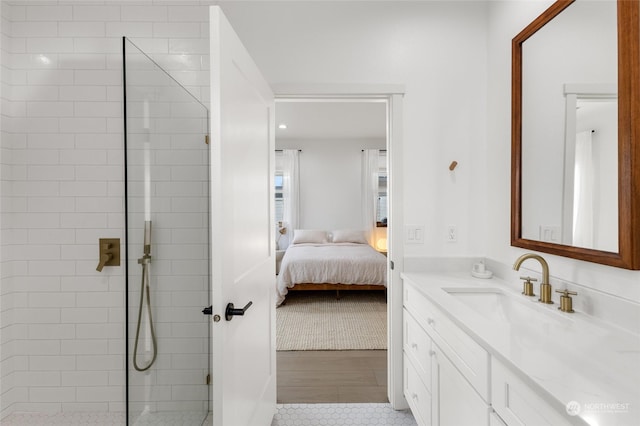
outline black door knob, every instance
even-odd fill
[[[210,306],[203,309],[202,312],[205,315],[212,315],[212,306]]]
[[[252,301],[249,301],[242,309],[234,308],[234,304],[232,303],[228,303],[226,307],[225,314],[225,319],[228,321],[232,320],[233,316],[240,315],[238,316],[243,316],[246,310],[252,305]]]

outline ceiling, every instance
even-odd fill
[[[302,101],[280,101],[276,103],[276,140],[327,139],[386,139],[386,103],[379,101]],[[282,123],[287,124],[287,129],[277,128]]]

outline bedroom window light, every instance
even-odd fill
[[[282,171],[276,171],[275,178],[275,219],[277,223],[283,221],[284,204],[283,191],[283,175]]]

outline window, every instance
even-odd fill
[[[276,223],[283,220],[284,205],[283,192],[283,175],[282,171],[276,171],[275,178],[275,219]]]

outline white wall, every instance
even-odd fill
[[[127,35],[198,97],[208,100],[208,15],[206,6],[191,6],[183,3],[131,2],[50,2],[2,1],[2,263],[2,419],[12,411],[124,411],[124,268],[105,268],[102,273],[96,272],[98,239],[106,237],[124,238],[121,36]],[[6,117],[8,76],[11,80],[10,117]],[[164,395],[180,394],[180,387],[156,389]],[[11,34],[11,55],[6,54],[7,34]],[[179,294],[174,303],[184,303],[185,294]]]
[[[364,229],[362,214],[362,185],[361,181],[362,149],[385,149],[386,140],[287,140],[277,142],[278,149],[301,149],[300,158],[300,228],[330,230],[343,229]]]
[[[405,223],[425,225],[425,245],[407,245],[406,252],[411,255],[462,255],[482,253],[485,245],[486,199],[486,62],[486,5],[481,2],[229,2],[223,4],[223,10],[271,84],[289,83],[350,84],[401,84],[405,86],[403,135],[404,141]],[[445,242],[446,225],[457,225],[459,237],[456,244]],[[452,174],[448,168],[453,159],[460,164]]]
[[[486,253],[488,257],[510,265],[524,251],[510,246],[510,130],[511,74],[511,39],[550,5],[552,1],[504,2],[489,2],[489,25],[488,42],[489,52],[488,75],[488,104],[487,159],[488,197],[489,213],[486,223],[489,237],[486,242]],[[631,271],[550,255],[544,255],[549,264],[551,274],[558,285],[570,285],[580,292],[593,296],[588,307],[590,311],[608,319],[613,319],[619,314],[615,310],[616,303],[631,301],[636,311],[640,298],[640,271]],[[638,322],[637,314],[626,317],[625,322],[629,325],[637,326]],[[613,309],[605,309],[597,305],[603,301],[608,301],[602,305]]]

